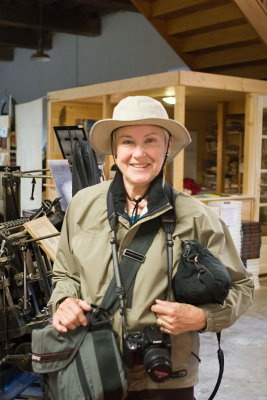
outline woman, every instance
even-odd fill
[[[98,121],[93,126],[90,137],[91,144],[95,151],[105,154],[113,154],[118,171],[112,181],[107,181],[80,191],[71,201],[66,214],[56,261],[54,267],[54,290],[49,303],[53,313],[53,326],[62,333],[87,323],[83,311],[90,311],[92,304],[100,305],[114,273],[110,244],[111,231],[107,214],[107,192],[111,193],[118,220],[116,231],[119,258],[132,240],[139,228],[148,221],[155,221],[172,207],[164,189],[163,165],[172,160],[191,140],[188,131],[176,121],[169,119],[166,111],[160,102],[145,96],[126,97],[115,107],[112,119]],[[242,264],[227,228],[213,213],[210,208],[186,194],[180,192],[176,197],[174,206],[177,221],[173,235],[173,277],[176,271],[181,253],[181,240],[196,239],[222,261],[229,271],[232,281],[232,286],[224,304],[208,304],[198,307],[188,304],[166,301],[166,294],[168,283],[165,233],[159,227],[136,276],[132,293],[132,301],[127,310],[127,328],[129,332],[137,332],[156,323],[162,332],[170,335],[172,344],[172,364],[175,377],[159,384],[150,379],[142,364],[129,369],[129,399],[175,399],[194,400],[194,386],[198,380],[199,348],[199,331],[208,331],[217,332],[230,326],[248,307],[252,301],[253,287],[252,281]],[[112,327],[120,334],[122,321],[119,312],[115,311]]]

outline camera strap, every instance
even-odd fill
[[[101,307],[107,310],[112,314],[119,307],[120,301],[119,295],[125,297],[127,292],[127,306],[131,307],[134,283],[137,272],[141,265],[145,260],[146,254],[154,239],[160,227],[160,222],[159,217],[141,224],[135,236],[129,245],[123,252],[122,258],[120,263],[118,263],[117,249],[117,245],[115,231],[117,223],[117,216],[114,209],[114,206],[111,192],[109,190],[108,195],[108,217],[112,232],[111,242],[114,267],[114,277],[113,277],[101,303]],[[118,276],[120,283],[118,287]],[[117,263],[118,268],[115,267]]]

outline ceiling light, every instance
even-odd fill
[[[43,49],[38,49],[35,53],[31,55],[31,60],[34,61],[42,62],[46,62],[50,61],[50,56],[48,54],[44,53]]]
[[[167,96],[169,97],[164,97],[163,100],[164,102],[170,104],[174,105],[176,102],[176,100],[174,96]]]
[[[31,59],[31,60],[41,62],[45,62],[50,61],[50,56],[44,52],[42,40],[42,0],[40,0],[39,5],[40,16],[39,17],[39,34],[38,47],[36,53],[32,54]]]

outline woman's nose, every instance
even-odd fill
[[[144,147],[141,145],[136,145],[134,149],[132,154],[135,158],[144,156],[145,152]]]

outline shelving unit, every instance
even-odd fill
[[[232,114],[234,115],[228,115],[224,124],[225,128],[223,130],[223,149],[222,162],[224,166],[221,186],[219,191],[224,193],[235,194],[242,194],[242,189],[243,173],[242,169],[244,149],[244,114],[239,115]],[[203,167],[204,171],[203,176],[202,185],[212,192],[217,192],[217,186],[218,138],[218,123],[216,122],[208,121],[208,125],[207,134],[205,138],[206,144],[206,150],[205,157],[203,157]]]
[[[260,195],[259,193],[260,198],[259,202],[260,212],[260,219],[262,227],[263,232],[267,237],[267,101],[264,101],[262,105],[263,105],[262,114],[262,134],[261,141],[260,174]]]
[[[216,186],[217,164],[217,150],[218,146],[217,139],[217,122],[213,121],[207,121],[207,134],[205,138],[206,148],[206,155],[203,159],[203,166],[204,172],[203,176],[202,185],[212,192],[216,192]]]
[[[226,123],[226,147],[225,151],[226,161],[226,165],[225,176],[228,181],[228,186],[225,181],[225,192],[234,194],[235,193],[242,193],[243,177],[242,169],[244,149],[244,115],[228,115]]]

